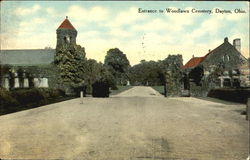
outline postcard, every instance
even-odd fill
[[[0,159],[7,160],[69,160],[73,159],[86,160],[245,160],[250,156],[249,143],[250,90],[249,23],[249,2],[241,1],[132,1],[1,1],[0,83]]]

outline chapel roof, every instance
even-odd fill
[[[74,27],[68,19],[67,15],[66,18],[61,24],[58,28],[59,29],[71,29],[75,30],[75,28]]]
[[[45,65],[51,64],[54,60],[55,53],[56,53],[55,49],[18,49],[14,50],[0,50],[0,64],[3,65],[9,65],[22,66],[22,65],[26,66]]]

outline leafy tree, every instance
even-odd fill
[[[85,82],[89,89],[91,90],[91,86],[96,82],[104,82],[108,84],[110,87],[115,86],[115,80],[113,76],[109,71],[106,66],[105,66],[101,63],[97,63],[97,61],[93,59],[88,59],[86,65],[85,64],[84,78]]]
[[[59,72],[59,81],[65,89],[74,88],[84,85],[84,73],[86,62],[86,60],[85,55],[86,55],[84,47],[82,47],[79,45],[65,45],[57,49],[54,63],[57,65]]]
[[[130,64],[125,54],[117,48],[114,48],[107,51],[107,55],[105,57],[104,64],[112,74],[115,78],[118,84],[126,84],[127,79],[128,80],[127,74],[129,67],[130,69]]]
[[[182,56],[180,55],[169,55],[166,59],[157,62],[153,61],[147,61],[143,60],[138,64],[130,68],[129,76],[132,83],[132,84],[153,85],[164,85],[167,81],[171,80],[171,84],[175,86],[172,87],[180,86],[181,85],[182,73],[182,68],[181,70],[182,62]],[[171,72],[172,73],[167,75],[169,76],[166,76],[167,72]]]
[[[164,82],[163,75],[163,71],[158,62],[152,61],[141,61],[141,63],[133,66],[133,67],[130,68],[129,73],[129,77],[132,84],[152,85],[163,85],[163,80]]]

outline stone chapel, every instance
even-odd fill
[[[53,71],[53,64],[56,52],[56,49],[17,49],[11,50],[0,50],[0,87],[5,88],[9,90],[20,88],[45,87],[53,87],[53,85],[55,77]],[[56,31],[57,37],[57,42],[56,47],[59,47],[65,44],[76,44],[77,31],[71,23],[67,17],[59,26]]]

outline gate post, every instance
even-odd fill
[[[167,97],[167,84],[165,82],[164,89],[164,96]]]
[[[250,114],[250,98],[248,98],[247,101],[247,109],[246,107],[247,111],[246,109],[247,114],[246,112],[246,118],[248,121],[248,131],[250,128],[250,118],[249,120]],[[249,154],[248,152],[248,156],[247,160],[250,160],[250,146],[249,146],[248,150]],[[250,133],[249,135],[249,140],[250,138]]]
[[[83,104],[83,91],[80,91],[80,99],[81,103],[79,104]]]
[[[247,99],[246,112],[246,120],[249,120],[250,114],[250,98]]]

